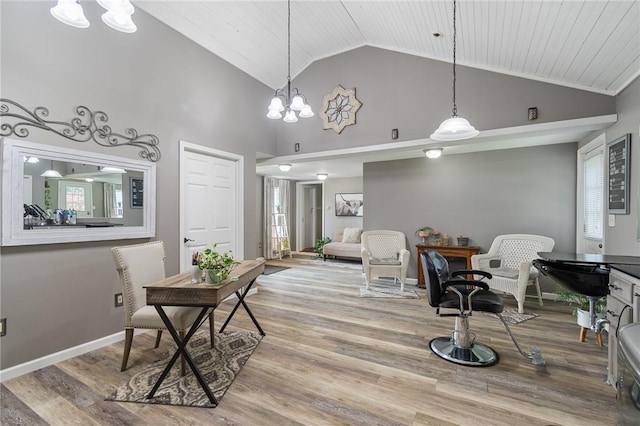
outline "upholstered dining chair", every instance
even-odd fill
[[[499,360],[499,355],[489,346],[476,342],[476,334],[469,329],[469,320],[474,312],[484,312],[495,314],[502,322],[507,332],[521,355],[530,360],[535,365],[545,365],[540,349],[531,348],[531,352],[524,352],[518,344],[502,314],[504,307],[502,296],[490,290],[488,284],[479,280],[469,280],[465,278],[469,273],[479,277],[490,279],[492,274],[483,271],[469,270],[461,270],[450,273],[447,260],[435,250],[428,250],[421,253],[419,259],[422,263],[428,301],[431,306],[436,308],[436,314],[441,317],[455,316],[455,326],[450,337],[436,337],[429,342],[429,347],[435,355],[453,363],[468,366],[480,366],[484,367],[496,364]]]
[[[491,289],[508,293],[514,296],[518,304],[518,312],[523,314],[526,291],[528,286],[535,286],[537,294],[539,305],[543,306],[542,296],[539,284],[539,271],[532,266],[532,260],[539,258],[537,252],[551,252],[555,244],[553,239],[545,236],[525,234],[508,234],[496,236],[489,250],[486,254],[475,255],[471,257],[472,269],[485,271],[490,273],[493,278],[485,280]]]
[[[404,233],[398,231],[386,230],[373,230],[369,231],[364,231],[361,236],[361,249],[362,261],[366,284],[366,288],[369,289],[370,281],[375,278],[386,277],[393,277],[394,281],[400,281],[401,291],[404,291],[404,286],[408,269],[410,253],[406,248],[406,239]]]
[[[163,241],[152,242],[112,248],[112,252],[121,281],[123,290],[125,342],[121,371],[126,370],[130,351],[133,339],[134,329],[157,329],[155,348],[159,346],[162,333],[166,328],[161,318],[154,307],[146,304],[146,291],[143,286],[165,278],[165,250]],[[178,332],[180,338],[184,338],[186,332],[196,320],[201,308],[166,306],[164,310]],[[213,312],[210,312],[209,319],[211,344],[213,344]],[[181,366],[183,376],[185,372],[185,361],[183,357]]]

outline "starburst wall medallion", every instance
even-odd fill
[[[324,96],[319,115],[323,123],[323,130],[331,129],[340,134],[345,127],[356,123],[356,114],[362,104],[356,97],[356,88],[346,89],[339,85],[337,85],[332,92]]]

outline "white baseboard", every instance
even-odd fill
[[[112,344],[124,340],[125,336],[124,330],[123,331],[89,342],[70,348],[12,367],[0,371],[0,383],[11,379],[57,363]],[[143,333],[150,331],[143,329],[135,329],[134,336]],[[258,292],[255,287],[248,292],[247,297]],[[233,294],[224,300],[225,301],[238,298]]]
[[[5,381],[63,361],[123,340],[125,336],[124,330],[109,336],[108,336],[67,349],[12,367],[0,371],[0,383]],[[145,332],[145,330],[140,330],[140,332]]]

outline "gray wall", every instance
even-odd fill
[[[639,209],[640,175],[640,77],[616,97],[616,107],[618,114],[618,122],[606,130],[606,140],[608,144],[627,133],[631,133],[631,158],[630,215],[616,215],[616,227],[605,226],[605,253],[615,255],[640,255],[640,244],[638,240]],[[604,160],[606,165],[608,160]]]
[[[335,197],[336,193],[363,193],[363,177],[355,177],[349,178],[334,179],[328,178],[324,183],[324,236],[329,236],[333,241],[335,230],[348,227],[353,228],[363,228],[363,218],[369,214],[369,204],[366,196],[363,197],[364,217],[338,216],[335,215]]]
[[[411,253],[409,277],[417,277],[416,246],[419,240],[414,231],[423,226],[430,226],[454,238],[462,234],[470,238],[470,245],[478,245],[485,253],[496,235],[512,233],[528,233],[550,236],[556,241],[555,250],[572,252],[575,248],[575,221],[576,155],[577,143],[492,151],[469,154],[445,155],[436,160],[415,159],[364,164],[364,195],[367,207],[364,219],[364,229],[394,229],[405,233]]]
[[[134,16],[139,32],[125,35],[104,25],[99,17],[103,11],[95,2],[82,2],[91,27],[81,30],[60,23],[49,14],[52,2],[23,2],[1,1],[1,95],[31,108],[42,105],[50,109],[50,118],[65,120],[74,118],[74,108],[79,105],[106,112],[114,132],[132,127],[143,133],[153,133],[159,137],[162,157],[157,164],[157,239],[165,240],[167,251],[167,274],[179,273],[178,143],[183,140],[242,155],[246,158],[244,204],[246,212],[256,212],[255,151],[275,154],[275,129],[279,123],[264,118],[265,109],[273,91],[138,9]],[[2,248],[0,263],[0,315],[7,318],[7,335],[1,338],[0,356],[2,369],[122,331],[123,308],[114,308],[114,293],[121,291],[110,250],[112,246],[137,243],[140,239],[91,243],[46,245],[29,247]],[[31,130],[30,141],[136,158],[138,150],[126,148],[104,148],[92,143],[78,144],[47,132]],[[255,215],[247,213],[244,220],[245,256],[255,257],[259,237]]]
[[[322,130],[320,117],[298,121],[295,126],[278,126],[278,155],[294,154],[294,143],[300,143],[301,153],[371,145],[427,138],[451,112],[451,64],[371,47],[363,47],[315,62],[296,78],[296,85],[305,95],[316,113],[320,108],[323,96],[339,84],[346,88],[356,87],[356,95],[363,105],[357,114],[357,125],[346,127],[340,135],[331,130]],[[484,130],[610,114],[615,112],[615,97],[459,66],[457,70],[457,102],[459,114],[470,121],[478,130]],[[527,108],[538,106],[539,118],[534,122],[527,120]],[[392,128],[399,128],[399,140],[391,140]]]

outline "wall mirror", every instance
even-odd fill
[[[146,238],[155,236],[155,208],[156,166],[153,162],[101,154],[74,149],[5,138],[2,142],[2,246],[61,243],[136,238]]]

